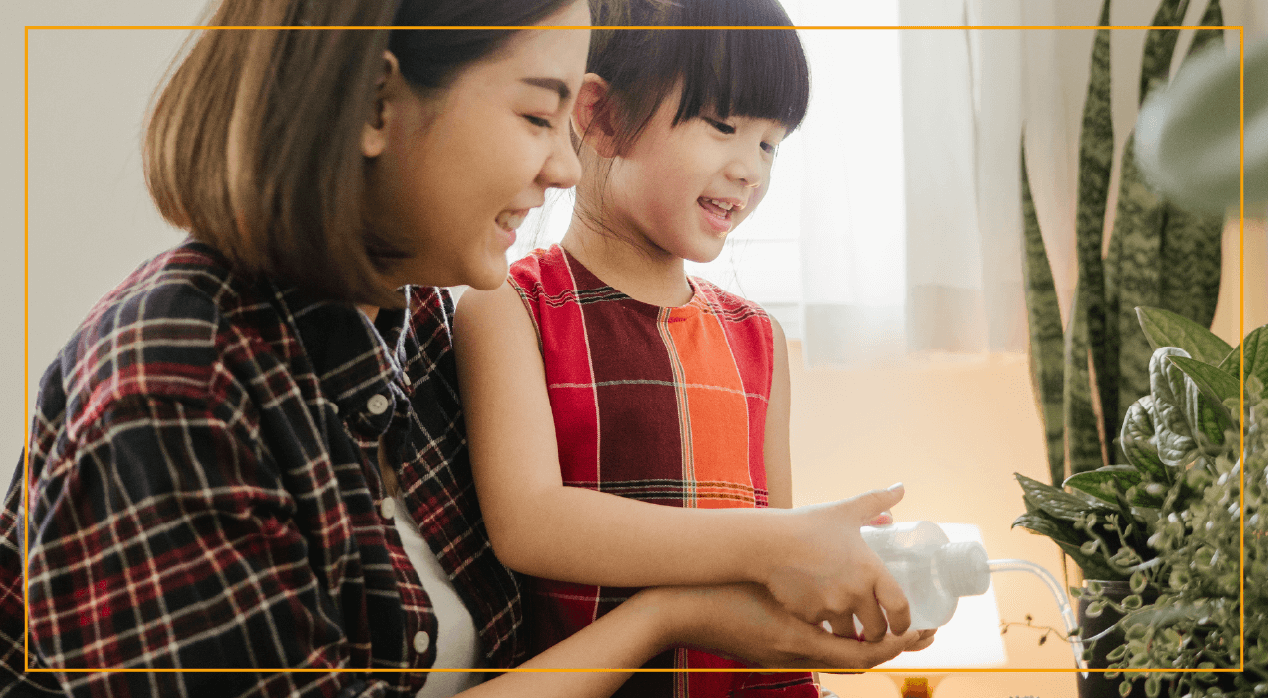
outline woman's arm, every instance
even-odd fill
[[[644,590],[582,630],[521,666],[525,669],[573,668],[582,669],[619,669],[641,666],[651,657],[675,645],[691,646],[771,669],[816,668],[831,667],[845,669],[873,667],[903,652],[922,649],[932,643],[932,633],[911,631],[902,636],[887,635],[880,643],[869,643],[834,636],[795,618],[780,607],[764,588],[750,583],[715,587],[663,587]],[[529,695],[542,697],[597,698],[609,695],[629,678],[630,672],[507,673],[459,695],[463,698],[494,698]]]
[[[879,639],[887,629],[883,606],[896,633],[909,626],[907,603],[896,583],[862,541],[857,529],[901,499],[901,489],[873,492],[851,500],[793,510],[704,510],[657,506],[587,489],[563,486],[545,372],[533,325],[516,291],[506,284],[492,292],[464,292],[455,319],[455,346],[474,477],[483,514],[495,552],[506,565],[521,572],[563,581],[620,586],[699,585],[749,581],[766,585],[785,606],[807,621],[830,621],[834,627],[850,627],[857,613],[871,639]]]

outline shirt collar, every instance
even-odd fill
[[[382,308],[374,322],[350,303],[313,299],[297,289],[276,290],[276,297],[292,320],[304,353],[311,363],[322,393],[349,424],[364,422],[363,427],[380,436],[386,430],[394,413],[399,392],[391,389],[391,383],[402,376],[398,350],[409,308],[392,309]]]

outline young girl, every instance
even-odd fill
[[[909,623],[903,594],[859,538],[858,528],[901,498],[899,487],[863,500],[781,513],[764,507],[791,508],[788,359],[783,331],[759,306],[684,273],[684,260],[710,261],[721,252],[726,235],[754,210],[766,191],[776,147],[804,116],[809,94],[808,69],[795,31],[614,31],[597,32],[573,119],[584,166],[573,219],[561,245],[535,252],[512,266],[509,284],[493,292],[468,292],[460,303],[454,330],[475,478],[495,552],[511,568],[532,575],[526,613],[536,649],[551,647],[604,615],[642,585],[761,582],[794,613],[852,636],[856,614],[868,639],[881,640],[888,624],[899,634]],[[597,24],[662,25],[789,25],[776,0],[639,0],[622,16],[600,16]],[[625,684],[624,696],[816,695],[808,675],[644,673]],[[654,659],[648,667],[687,669],[744,666],[693,650],[679,649]]]
[[[0,696],[350,697],[605,696],[625,678],[619,673],[516,673],[474,686],[487,674],[425,673],[427,669],[507,668],[526,659],[517,580],[492,556],[471,481],[450,343],[451,300],[437,285],[463,284],[490,290],[503,282],[513,224],[552,187],[572,187],[581,173],[566,132],[540,126],[565,121],[582,84],[589,31],[312,30],[329,25],[588,25],[588,7],[578,0],[221,0],[210,22],[219,29],[199,32],[157,100],[146,138],[147,183],[162,214],[191,238],[145,263],[101,299],[49,368],[40,386],[29,449],[0,510]],[[769,666],[821,662],[875,664],[914,644],[914,636],[874,646],[829,639],[781,609],[757,586],[729,585],[707,589],[649,589],[526,666],[631,667],[680,642],[711,647]],[[282,30],[227,29],[245,26],[296,27]]]

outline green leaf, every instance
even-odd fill
[[[1153,397],[1148,395],[1133,403],[1129,408],[1120,433],[1120,447],[1129,463],[1143,473],[1148,473],[1157,479],[1168,483],[1172,482],[1170,472],[1162,462],[1157,452],[1156,433],[1153,418]]]
[[[1128,575],[1115,570],[1101,558],[1087,555],[1081,552],[1078,546],[1063,542],[1054,540],[1061,549],[1074,560],[1083,572],[1083,576],[1087,579],[1116,580],[1128,580]]]
[[[1246,367],[1245,375],[1253,375],[1258,376],[1264,385],[1268,385],[1268,324],[1251,331],[1242,342],[1237,349],[1232,349],[1219,365],[1221,369],[1237,376],[1239,375],[1238,367],[1243,353]]]
[[[1022,514],[1012,523],[1011,527],[1021,526],[1034,533],[1047,536],[1056,541],[1067,543],[1076,547],[1086,540],[1086,536],[1073,529],[1068,522],[1061,522],[1041,512]]]
[[[1112,513],[1113,510],[1107,507],[1091,504],[1061,490],[1019,474],[1014,474],[1023,489],[1024,497],[1029,499],[1044,512],[1057,519],[1072,522],[1081,520],[1089,513]]]
[[[1104,391],[1103,385],[1091,386],[1091,376],[1105,376],[1105,283],[1101,250],[1104,237],[1104,223],[1114,148],[1110,94],[1110,57],[1109,0],[1104,0],[1093,46],[1088,89],[1084,107],[1079,149],[1076,233],[1078,272],[1069,325],[1065,333],[1064,417],[1071,472],[1082,472],[1106,465],[1100,434],[1095,396]]]
[[[1151,410],[1158,456],[1164,464],[1173,468],[1185,467],[1197,457],[1197,447],[1185,410],[1185,393],[1187,376],[1169,360],[1168,356],[1188,354],[1182,349],[1173,347],[1162,347],[1155,351],[1149,362],[1150,388],[1153,401]]]
[[[1086,306],[1092,304],[1101,307],[1095,296],[1082,291],[1086,286],[1081,279],[1076,286],[1071,312],[1071,320],[1066,329],[1064,350],[1063,417],[1071,473],[1094,470],[1107,464],[1102,448],[1098,415],[1094,403],[1091,365],[1096,360],[1090,339],[1092,318],[1100,316],[1099,312],[1089,312]]]
[[[1142,62],[1139,97],[1142,104],[1149,90],[1168,82],[1170,67],[1179,32],[1175,30],[1165,29],[1152,29],[1147,32]],[[1162,0],[1150,26],[1163,27],[1180,25],[1187,10],[1189,0]]]
[[[1195,31],[1193,39],[1188,52],[1185,57],[1185,61],[1210,45],[1216,44],[1223,45],[1224,41],[1224,30],[1213,29]],[[1198,26],[1224,26],[1224,21],[1219,0],[1211,0],[1206,9],[1200,21]]]
[[[1065,467],[1062,395],[1063,387],[1063,335],[1058,300],[1029,185],[1023,134],[1021,153],[1021,185],[1024,225],[1023,232],[1025,252],[1024,272],[1028,328],[1030,369],[1034,392],[1045,427],[1047,451],[1051,481],[1056,484],[1064,477]]]
[[[1120,495],[1125,494],[1129,488],[1142,481],[1141,472],[1131,465],[1113,465],[1103,467],[1096,470],[1076,474],[1065,480],[1063,485],[1084,492],[1112,505],[1118,505],[1118,499],[1115,495],[1115,490]]]
[[[1237,397],[1239,390],[1238,380],[1237,376],[1229,373],[1216,366],[1194,359],[1173,355],[1167,358],[1190,378],[1215,405],[1223,406],[1224,400]]]
[[[1204,327],[1189,319],[1170,311],[1158,308],[1141,307],[1136,309],[1139,323],[1154,350],[1163,347],[1177,347],[1183,349],[1193,358],[1204,363],[1217,364],[1229,356],[1232,349],[1228,344]]]
[[[1107,433],[1117,433],[1128,406],[1149,392],[1148,361],[1153,349],[1136,320],[1134,309],[1142,305],[1157,305],[1161,298],[1161,287],[1163,210],[1157,197],[1146,185],[1134,157],[1134,133],[1131,133],[1125,146],[1116,213],[1111,241],[1111,253],[1116,256],[1106,263],[1114,268],[1114,297],[1118,344],[1112,351],[1116,358],[1114,414],[1114,422],[1106,424]]]

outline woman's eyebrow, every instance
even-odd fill
[[[571,94],[571,90],[565,82],[556,78],[536,77],[528,77],[520,79],[523,83],[557,92],[561,102],[567,101]]]

